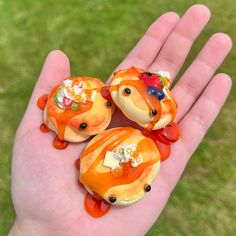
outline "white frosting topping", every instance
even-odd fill
[[[67,79],[63,81],[60,88],[57,93],[57,104],[60,108],[65,109],[66,109],[67,106],[66,106],[65,102],[68,102],[68,104],[72,103],[73,101],[78,102],[83,102],[83,103],[87,100],[87,96],[85,92],[84,91],[85,86],[81,83],[77,81],[74,82],[73,80]],[[78,101],[78,97],[79,99],[81,101]]]
[[[108,151],[107,151],[103,162],[103,166],[111,168],[112,170],[122,168],[120,165],[122,163],[126,163],[130,162],[130,163],[132,167],[136,167],[140,165],[142,162],[142,156],[138,153],[137,152],[137,145],[135,144],[126,144],[121,146],[114,152]],[[135,153],[136,151],[136,155]]]
[[[166,71],[158,71],[157,74],[163,77],[170,79],[171,77],[170,73]]]

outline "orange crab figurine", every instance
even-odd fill
[[[40,128],[42,132],[46,132],[52,130],[57,134],[53,142],[54,148],[63,149],[68,145],[68,142],[80,142],[89,138],[90,136],[95,135],[106,129],[110,122],[114,106],[112,102],[105,99],[101,94],[101,88],[105,86],[99,79],[88,77],[72,77],[66,79],[59,85],[54,88],[49,95],[44,95],[38,99],[38,107],[43,110],[43,123]]]
[[[169,89],[170,87],[169,74],[166,72],[153,73],[133,67],[132,68],[115,72],[110,85],[102,88],[102,94],[105,98],[113,101],[117,107],[119,107],[125,116],[136,123],[144,129],[141,131],[132,127],[121,127],[107,130],[100,133],[91,140],[81,154],[76,163],[76,168],[80,171],[79,180],[79,184],[83,186],[88,192],[85,198],[85,208],[90,215],[94,217],[100,217],[106,214],[110,208],[110,205],[130,205],[144,197],[145,193],[151,191],[151,184],[158,173],[162,161],[168,158],[170,151],[170,144],[178,140],[179,136],[179,130],[177,125],[174,121],[177,111],[177,104]]]
[[[132,67],[128,69],[119,71],[114,73],[109,90],[112,98],[117,107],[119,107],[125,116],[129,119],[135,122],[140,126],[143,127],[143,134],[148,137],[154,139],[161,153],[161,159],[164,160],[168,158],[170,151],[170,143],[177,141],[179,137],[179,130],[177,125],[174,121],[178,108],[177,104],[169,89],[171,85],[170,80],[170,75],[168,72],[160,71],[156,73],[146,71],[139,68]]]

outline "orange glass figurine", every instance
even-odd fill
[[[76,167],[80,171],[79,182],[88,192],[85,198],[85,208],[89,214],[95,217],[100,217],[107,213],[111,204],[118,205],[129,205],[141,199],[145,194],[151,190],[151,183],[159,171],[160,166],[160,162],[168,158],[170,151],[170,144],[178,140],[179,136],[179,130],[177,124],[173,121],[177,112],[177,104],[169,89],[170,85],[169,74],[165,72],[152,73],[133,67],[132,68],[115,72],[110,86],[102,88],[102,95],[106,98],[113,101],[117,107],[119,107],[125,116],[142,127],[142,131],[131,127],[122,127],[106,130],[94,137],[88,144],[82,153],[76,163]]]
[[[105,86],[99,79],[88,77],[72,77],[64,80],[61,85],[56,86],[49,95],[44,95],[38,99],[38,107],[43,110],[43,123],[40,128],[42,132],[53,130],[57,135],[53,141],[54,148],[63,149],[68,145],[68,142],[80,142],[89,138],[90,136],[95,135],[106,129],[110,122],[113,110],[113,104],[111,101],[107,101],[101,94],[101,88]]]
[[[54,147],[61,149],[65,148],[69,142],[81,142],[92,136],[96,135],[87,145],[76,162],[76,167],[79,172],[79,185],[85,188],[88,192],[85,198],[85,208],[92,217],[100,217],[106,214],[112,204],[117,205],[129,205],[141,199],[146,193],[150,191],[152,182],[159,171],[161,162],[168,158],[170,151],[170,144],[178,140],[179,136],[179,130],[177,125],[174,121],[178,109],[177,104],[169,89],[170,87],[169,73],[161,71],[156,73],[146,71],[135,67],[125,70],[116,71],[109,86],[105,86],[99,79],[88,77],[73,77],[65,79],[62,83],[53,89],[49,95],[44,95],[38,99],[38,107],[43,110],[43,123],[40,127],[42,132],[54,131],[57,135],[53,142]],[[110,123],[115,104],[126,117],[139,125],[141,130],[130,127],[121,127],[105,130]]]
[[[143,134],[148,137],[152,138],[156,143],[161,154],[161,160],[168,158],[170,151],[170,143],[177,141],[179,137],[179,130],[176,123],[174,121],[178,109],[177,104],[169,89],[171,84],[169,80],[170,76],[168,72],[161,71],[156,73],[147,72],[139,68],[131,67],[130,69],[118,71],[114,73],[109,91],[114,102],[121,110],[125,116],[136,123],[143,128]]]

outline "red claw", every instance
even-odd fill
[[[40,97],[39,98],[37,102],[37,107],[38,105],[39,109],[44,110],[45,107],[47,102],[48,96],[48,94],[45,94]]]
[[[91,216],[96,218],[101,217],[106,214],[109,210],[111,206],[111,204],[102,199],[103,200],[99,200],[95,198],[89,193],[87,193],[85,197],[84,205],[86,210]]]
[[[40,129],[41,132],[45,133],[50,132],[50,130],[45,124],[41,124]]]
[[[60,140],[58,136],[56,136],[53,141],[53,146],[57,149],[65,149],[68,145],[70,143],[64,140]]]
[[[157,140],[155,142],[160,153],[161,159],[161,161],[165,161],[167,158],[168,160],[168,158],[170,154],[170,144],[165,144]]]
[[[153,139],[157,146],[161,156],[161,161],[162,161],[166,160],[169,156],[170,152],[170,143],[175,142],[179,139],[180,133],[178,126],[175,122],[173,122],[167,126],[166,127],[159,130],[146,131],[144,128],[143,133],[142,131],[143,135],[152,139]]]
[[[178,125],[174,122],[173,122],[164,128],[160,130],[159,131],[160,136],[166,140],[170,142],[175,142],[179,139],[180,133],[180,131]]]

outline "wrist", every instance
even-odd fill
[[[39,236],[43,235],[48,236],[52,235],[47,229],[46,227],[43,227],[43,225],[39,223],[32,220],[19,220],[17,218],[8,236],[23,236],[21,235],[28,236]]]

